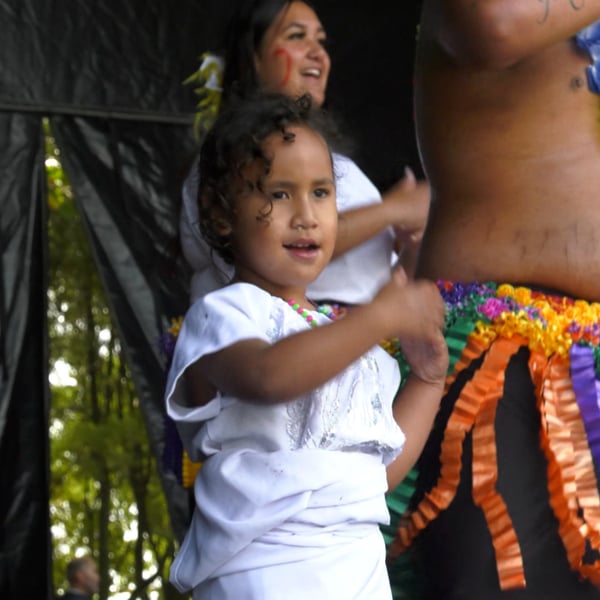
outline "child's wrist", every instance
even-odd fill
[[[434,387],[443,390],[445,386],[446,377],[445,374],[439,376],[431,377],[426,376],[418,373],[413,370],[409,373],[408,377],[415,379],[419,383]]]

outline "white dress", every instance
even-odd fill
[[[328,300],[351,305],[368,303],[390,278],[392,264],[398,259],[393,250],[396,237],[389,226],[379,234],[331,261],[316,281],[308,287],[308,296],[315,301]],[[232,279],[233,268],[212,252],[200,233],[197,201],[198,179],[197,167],[195,163],[183,186],[183,203],[180,218],[180,236],[183,253],[194,272],[191,283],[191,295],[192,301],[228,283]],[[360,168],[350,159],[338,154],[333,154],[338,212],[342,212],[381,202],[381,197],[378,190]]]
[[[385,468],[402,450],[404,435],[393,419],[391,405],[400,380],[397,362],[377,346],[317,390],[288,402],[265,405],[218,393],[206,406],[186,407],[184,370],[200,357],[244,339],[260,339],[271,342],[310,327],[307,322],[284,301],[250,284],[237,283],[207,295],[191,306],[179,335],[167,386],[166,400],[168,413],[177,423],[184,445],[193,460],[205,459],[195,483],[196,506],[192,524],[171,569],[171,580],[180,591],[194,589],[194,599],[329,600],[387,600],[392,597],[385,565],[385,546],[378,526],[389,521],[384,495],[387,487]],[[324,327],[330,320],[316,311],[313,316]]]

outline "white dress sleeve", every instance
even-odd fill
[[[187,397],[189,393],[184,376],[188,367],[204,356],[218,351],[240,341],[250,339],[260,339],[269,342],[266,332],[268,328],[269,304],[273,301],[269,294],[252,285],[242,284],[234,284],[203,297],[192,305],[186,315],[178,336],[171,366],[167,377],[166,396],[166,405],[167,413],[176,423],[186,451],[193,457],[197,452],[192,441],[198,431],[199,423],[216,417],[221,409],[221,395],[218,391],[214,398],[205,405],[194,408]]]

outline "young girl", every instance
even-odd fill
[[[378,526],[389,519],[384,497],[387,487],[396,485],[414,463],[430,429],[442,393],[448,358],[442,333],[444,306],[434,283],[422,281],[409,282],[401,271],[368,304],[357,307],[335,322],[317,310],[306,296],[306,286],[318,276],[333,255],[337,225],[335,179],[323,115],[310,111],[310,97],[294,101],[281,95],[246,100],[223,111],[202,146],[200,161],[202,176],[199,193],[204,235],[213,249],[236,270],[232,283],[199,299],[189,310],[180,333],[168,379],[166,398],[168,414],[176,420],[189,455],[204,462],[195,482],[196,507],[192,524],[172,567],[171,579],[179,590],[194,589],[194,599],[390,599],[391,593],[385,566],[385,547]],[[400,375],[396,361],[377,345],[380,340],[399,335],[413,371],[396,397]]]

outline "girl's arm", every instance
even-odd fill
[[[404,275],[393,278],[380,292],[372,303],[355,308],[338,321],[286,337],[272,345],[260,340],[246,340],[204,357],[189,368],[191,382],[207,382],[198,388],[204,392],[194,396],[194,404],[204,404],[210,396],[210,390],[214,388],[243,399],[268,403],[284,402],[307,393],[328,381],[382,340],[404,334],[409,337],[432,339],[443,325],[444,307],[436,285],[425,281],[407,282]]]
[[[400,455],[387,468],[388,491],[392,490],[403,480],[414,465],[421,453],[432,428],[433,422],[438,411],[444,388],[444,381],[433,383],[423,381],[411,374],[404,385],[394,405],[394,417],[406,436],[405,445]]]
[[[393,409],[395,420],[406,435],[406,441],[403,450],[396,460],[388,466],[387,471],[389,491],[394,489],[404,478],[417,460],[429,435],[442,398],[449,361],[447,344],[439,328],[435,336],[429,340],[415,339],[401,340],[401,346],[405,357],[411,367],[411,372],[396,398]]]

